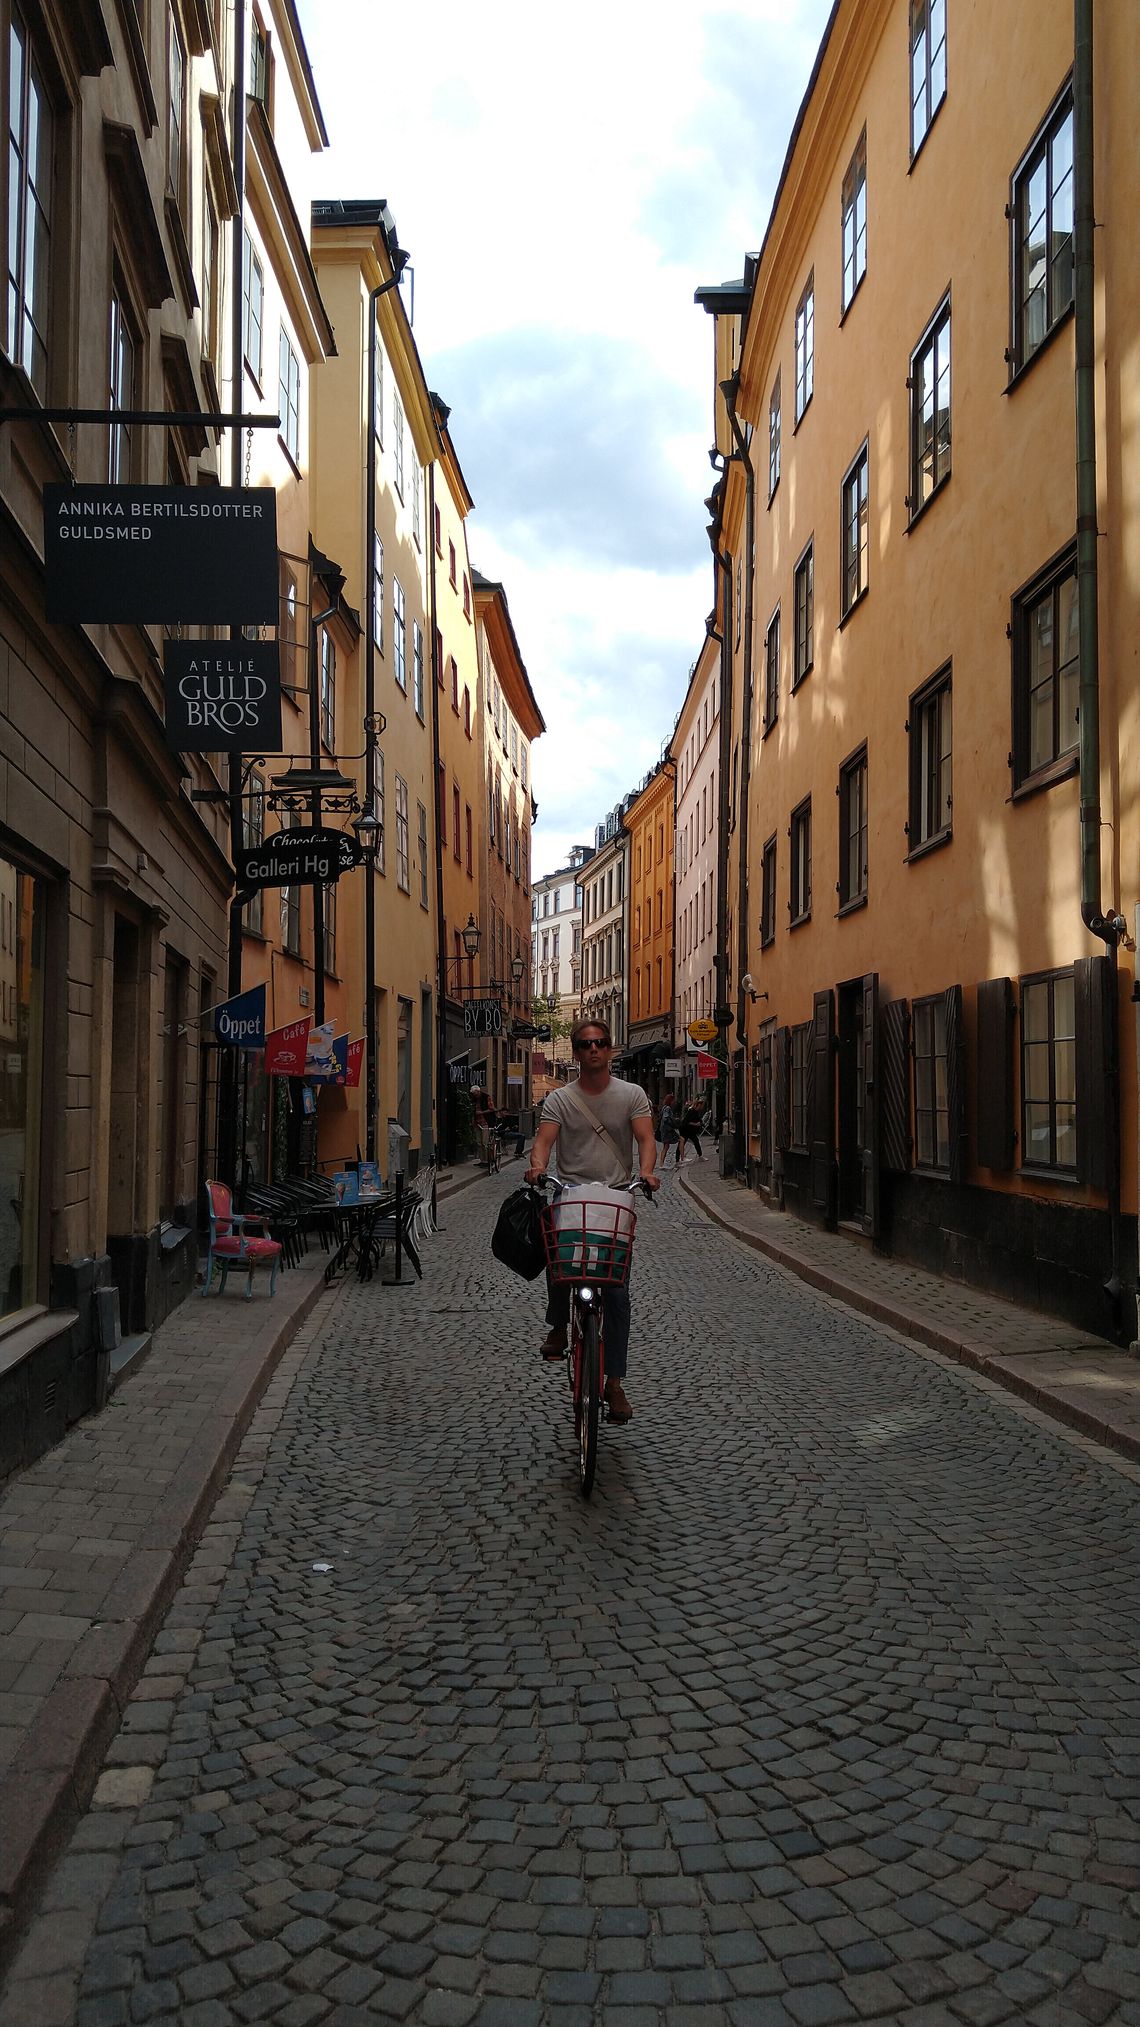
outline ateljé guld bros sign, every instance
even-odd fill
[[[281,747],[280,649],[277,642],[183,639],[166,640],[163,656],[167,741],[175,752],[277,753]]]
[[[53,483],[44,486],[45,603],[48,620],[61,623],[108,622],[143,624],[275,624],[279,615],[276,489],[135,485],[68,485]]]

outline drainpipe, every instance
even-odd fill
[[[1096,457],[1093,0],[1074,0],[1074,250],[1077,582],[1080,668],[1079,685],[1079,758],[1081,917],[1088,931],[1103,940],[1111,964],[1110,999],[1114,1027],[1117,1019],[1118,945],[1127,925],[1121,916],[1102,912],[1098,596],[1098,503]],[[1111,1272],[1105,1286],[1117,1318],[1122,1287],[1120,1268],[1122,1249],[1119,1165],[1119,1087],[1108,1093],[1107,1117],[1117,1120],[1115,1146],[1110,1150],[1108,1192],[1111,1239]]]
[[[742,1052],[746,1046],[745,994],[742,981],[748,970],[748,871],[749,798],[753,697],[753,635],[755,516],[755,475],[747,440],[736,413],[739,373],[720,383],[737,455],[744,469],[746,490],[743,634],[743,678],[738,815],[739,840],[737,924],[737,1007],[736,1026]],[[743,1116],[735,1122],[737,1166],[747,1168],[747,1138]],[[742,1111],[746,1111],[746,1095],[742,1101]]]
[[[1123,926],[1119,919],[1102,913],[1101,892],[1098,592],[1094,289],[1095,285],[1093,39],[1093,0],[1074,0],[1074,170],[1075,192],[1074,243],[1077,571],[1080,670],[1079,683],[1079,742],[1081,913],[1085,926],[1114,952]]]

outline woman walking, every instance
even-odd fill
[[[702,1101],[698,1098],[693,1100],[686,1106],[679,1125],[679,1136],[677,1145],[676,1164],[678,1168],[682,1163],[686,1144],[690,1144],[695,1148],[697,1160],[704,1160],[699,1136],[704,1124],[705,1107]]]
[[[677,1139],[677,1122],[671,1098],[665,1097],[659,1113],[657,1136],[661,1144],[660,1165],[663,1169],[666,1164],[669,1149]]]

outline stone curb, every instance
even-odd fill
[[[764,1254],[810,1286],[964,1366],[1007,1391],[1017,1394],[1048,1416],[1134,1461],[1140,1461],[1140,1437],[1006,1365],[979,1343],[930,1322],[899,1301],[891,1302],[871,1295],[833,1273],[821,1269],[760,1234],[747,1230],[708,1197],[688,1175],[680,1174],[681,1186],[706,1215],[742,1243]]]
[[[140,1675],[153,1641],[272,1374],[300,1328],[325,1291],[323,1261],[299,1289],[293,1309],[266,1322],[236,1356],[213,1412],[198,1430],[165,1499],[161,1519],[153,1522],[127,1559],[103,1609],[108,1621],[87,1632],[30,1726],[18,1764],[0,1780],[0,1973],[6,1970],[21,1929],[24,1907],[88,1803],[108,1746],[120,1724],[123,1708]]]

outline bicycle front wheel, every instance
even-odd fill
[[[580,1393],[577,1408],[581,1491],[584,1497],[589,1497],[595,1479],[602,1386],[602,1354],[600,1320],[595,1310],[591,1309],[581,1315]]]

